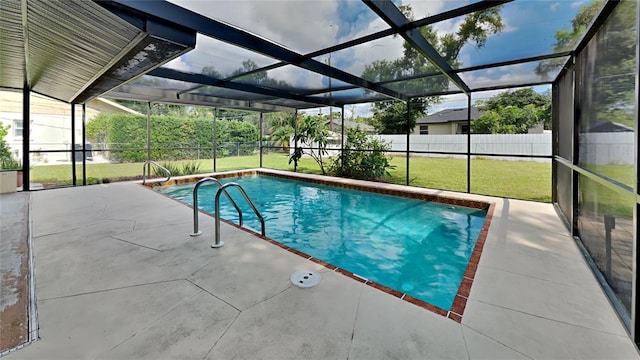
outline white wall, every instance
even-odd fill
[[[43,150],[40,154],[31,154],[31,164],[53,164],[70,161],[71,153],[63,153],[47,152],[47,150],[71,150],[71,105],[36,94],[32,93],[30,97],[31,139],[30,147],[31,151]],[[4,139],[17,159],[22,160],[22,137],[15,133],[15,121],[22,121],[22,92],[0,91],[0,124],[4,126],[10,125],[9,133]],[[87,122],[102,111],[125,113],[136,113],[112,102],[101,99],[93,99],[86,107]],[[76,106],[76,143],[81,143],[82,106]]]

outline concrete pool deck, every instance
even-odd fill
[[[426,310],[309,261],[223,222],[221,232],[225,246],[219,249],[209,248],[213,238],[213,218],[200,214],[200,227],[205,234],[194,238],[189,236],[192,230],[192,209],[132,182],[32,192],[33,235],[40,340],[8,355],[8,359],[67,359],[86,358],[113,359],[392,359],[502,359],[639,359],[638,353],[571,237],[550,204],[468,195],[472,199],[496,203],[493,218],[461,324]],[[294,271],[304,269],[320,271],[323,280],[315,288],[301,289],[291,285],[289,278]],[[427,193],[444,194],[448,192],[423,189]]]

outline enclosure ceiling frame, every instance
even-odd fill
[[[208,75],[189,73],[167,68],[157,68],[146,74],[147,75],[193,83],[197,83],[205,85],[241,91],[253,93],[268,96],[305,102],[312,103],[322,106],[339,106],[336,102],[330,99],[311,98],[306,96],[299,95],[289,92],[270,88],[266,88],[247,84],[218,79]],[[179,97],[190,92],[180,91],[177,95]],[[194,91],[195,89],[189,90]]]
[[[410,30],[403,30],[411,23],[395,5],[391,0],[363,0],[375,13],[394,29],[408,42],[417,50],[437,67],[441,70],[443,74],[447,77],[466,94],[470,94],[471,90],[467,84],[454,72],[452,68],[438,52],[424,37],[420,31]]]
[[[170,21],[192,29],[204,35],[265,55],[316,73],[323,75],[403,101],[408,100],[405,95],[372,82],[312,59],[305,58],[305,56],[240,29],[221,22],[187,10],[171,3],[163,2],[152,2],[129,0],[113,0],[114,3]]]
[[[119,88],[121,91],[112,90],[104,96],[114,99],[175,104],[220,107],[232,109],[239,109],[251,111],[278,112],[276,111],[292,112],[295,108],[259,102],[218,97],[212,95],[194,94],[183,94],[178,98],[173,90],[162,89],[154,88],[132,84],[126,84]]]
[[[494,1],[481,1],[421,19],[409,23],[404,29],[409,30],[428,25],[438,22],[469,14],[478,11],[484,10],[507,3],[515,0],[496,0]],[[381,31],[348,41],[323,49],[309,53],[303,56],[304,59],[310,59],[316,57],[343,50],[392,35],[397,34],[397,30],[393,28],[389,28]],[[225,80],[232,80],[244,76],[264,71],[269,71],[287,65],[286,61],[274,64],[263,67],[244,73],[225,78]],[[377,84],[384,84],[384,82],[380,82]]]

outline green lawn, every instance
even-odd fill
[[[518,161],[504,161],[492,159],[473,159],[471,166],[471,191],[475,193],[547,202],[551,202],[551,164],[545,163]],[[411,157],[410,162],[410,185],[422,187],[459,191],[466,191],[466,159]],[[95,164],[87,163],[87,176],[89,183],[107,182],[120,178],[129,179],[142,176],[142,163],[110,164]],[[48,165],[44,166],[33,166],[31,174],[32,182],[66,184],[71,184],[71,167],[67,165]],[[260,166],[259,155],[221,158],[216,160],[216,170],[220,171],[237,169],[256,168]],[[391,176],[386,181],[402,184],[406,182],[406,157],[393,157],[390,163],[396,167],[390,171]],[[263,167],[293,171],[293,164],[288,164],[288,157],[284,154],[263,155]],[[298,166],[298,171],[308,173],[320,173],[319,167],[311,158],[302,158]],[[213,159],[198,160],[202,172],[213,172]],[[193,161],[176,161],[172,163],[180,167],[184,164]],[[78,177],[81,177],[81,166],[77,166]]]

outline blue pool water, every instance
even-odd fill
[[[265,219],[267,236],[302,252],[363,277],[447,310],[451,307],[487,213],[482,210],[361,191],[351,190],[266,176],[248,176],[221,180],[224,183],[233,181],[242,185]],[[229,192],[243,210],[245,225],[259,232],[260,223],[237,190],[230,187]],[[198,194],[200,208],[214,214],[214,199],[217,186],[212,183],[200,187]],[[193,184],[160,188],[162,192],[173,198],[192,205]],[[237,224],[237,212],[225,197],[221,196],[221,217]]]

